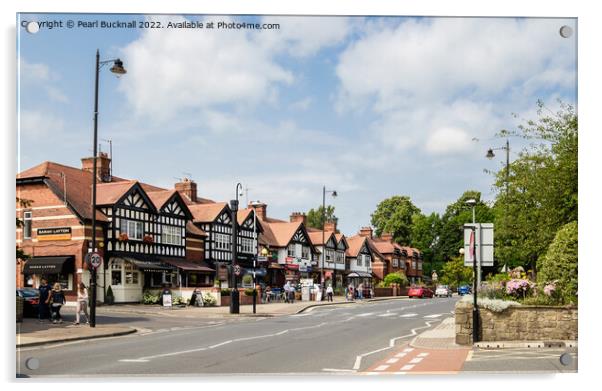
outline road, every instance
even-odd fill
[[[212,374],[319,374],[362,373],[406,344],[418,333],[436,325],[451,315],[457,298],[438,298],[434,299],[405,299],[316,308],[299,314],[270,318],[244,318],[232,321],[166,318],[150,321],[142,317],[126,320],[131,324],[144,327],[142,332],[128,336],[21,349],[17,351],[17,372],[24,376],[66,376],[71,377],[141,375],[167,376],[172,374],[193,376]],[[30,357],[39,360],[39,369],[28,369],[25,363]]]

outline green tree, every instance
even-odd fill
[[[421,250],[423,257],[423,274],[430,275],[433,269],[440,270],[442,258],[439,249],[439,233],[441,226],[441,220],[439,215],[434,212],[427,216],[421,213],[414,214],[412,218],[411,235],[411,246]]]
[[[460,248],[464,247],[464,242],[462,226],[467,223],[472,223],[472,206],[466,204],[467,200],[472,199],[476,200],[475,211],[475,220],[479,223],[489,223],[494,222],[494,213],[486,203],[481,200],[481,192],[470,190],[464,192],[460,198],[453,203],[447,206],[445,213],[441,218],[437,249],[443,261],[447,261],[457,256]]]
[[[324,213],[324,208],[321,206],[315,209],[310,209],[307,214],[307,222],[308,226],[314,228],[318,229],[322,229],[325,217],[325,221],[337,220],[335,213],[335,207],[331,205],[327,205]]]
[[[564,303],[576,302],[577,297],[578,279],[578,229],[577,222],[575,221],[565,225],[557,232],[544,257],[540,260],[538,276],[538,282],[543,284],[554,283],[561,299]]]
[[[535,140],[529,147],[520,152],[519,157],[510,164],[508,176],[504,167],[497,174],[495,184],[498,194],[494,207],[496,216],[496,258],[500,259],[510,267],[523,266],[526,270],[536,268],[538,260],[544,255],[559,229],[570,222],[577,221],[578,201],[578,118],[572,106],[561,103],[558,113],[551,113],[540,100],[537,120],[528,121],[516,131],[501,131],[499,135],[503,137],[517,136],[527,140]]]
[[[403,273],[390,273],[385,276],[385,277],[383,281],[385,287],[389,287],[392,283],[398,284],[403,287],[407,286],[408,284],[408,280],[405,274]]]
[[[473,272],[471,268],[464,266],[464,259],[460,256],[456,256],[449,261],[444,264],[441,272],[440,281],[442,284],[449,285],[455,287],[462,285],[469,284],[472,280],[473,276]]]
[[[392,234],[395,242],[404,245],[410,245],[413,220],[413,216],[420,213],[420,209],[413,204],[408,196],[394,196],[380,202],[375,211],[371,216],[371,223],[375,228],[375,234],[379,237],[382,233],[387,232]]]

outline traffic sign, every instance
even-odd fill
[[[241,268],[238,264],[234,266],[234,272],[236,276],[240,276],[241,272]]]
[[[464,224],[464,262],[465,266],[473,267],[474,258],[476,255],[476,261],[482,266],[493,266],[494,262],[494,223],[478,223],[474,224]],[[473,232],[473,228],[474,226],[474,235]]]
[[[88,265],[95,269],[96,269],[101,265],[103,260],[101,255],[97,252],[94,252],[86,254],[85,260]]]

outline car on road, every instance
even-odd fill
[[[415,297],[419,298],[423,298],[427,297],[432,298],[433,296],[433,292],[430,288],[421,286],[413,286],[408,290],[408,294],[409,298]]]
[[[16,291],[16,295],[23,298],[23,313],[24,317],[38,317],[39,295],[39,290],[32,288],[17,288]]]
[[[450,297],[452,296],[452,292],[449,286],[447,285],[438,285],[436,288],[435,292],[435,296],[438,297]]]
[[[471,293],[471,289],[469,285],[462,285],[458,287],[457,291],[460,296]]]

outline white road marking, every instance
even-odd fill
[[[343,369],[327,368],[323,368],[322,371],[333,372],[349,372],[353,373],[357,372],[355,370],[347,369]]]
[[[385,314],[380,314],[377,316],[382,317],[386,317],[398,315],[395,313],[383,313]]]
[[[430,315],[424,316],[424,318],[437,318],[443,315],[444,314],[434,314]]]
[[[402,351],[406,353],[413,351],[415,349],[413,348],[406,348]]]
[[[417,316],[419,314],[414,313],[410,313],[408,314],[400,315],[400,318],[405,318]]]
[[[425,357],[429,355],[429,353],[422,353],[418,354],[418,357]]]
[[[407,353],[399,353],[394,356],[396,357],[401,358],[405,356],[406,356]]]
[[[424,359],[420,357],[416,357],[418,358],[415,358],[408,362],[411,364],[416,364],[422,361]]]
[[[387,364],[393,364],[397,362],[398,360],[399,362],[399,358],[392,358],[386,361]]]
[[[383,371],[387,369],[388,367],[389,369],[389,365],[381,365],[377,367],[373,370],[378,371]]]
[[[406,365],[404,366],[399,370],[403,371],[407,371],[411,370],[414,366],[415,365]]]
[[[312,315],[312,313],[304,313],[306,312],[298,314],[291,315],[291,317],[302,317]]]
[[[122,362],[147,362],[150,360],[136,359],[123,359],[118,361]]]
[[[370,313],[364,313],[356,315],[356,316],[360,317],[364,317],[369,316],[375,314],[372,312],[368,312]]]

